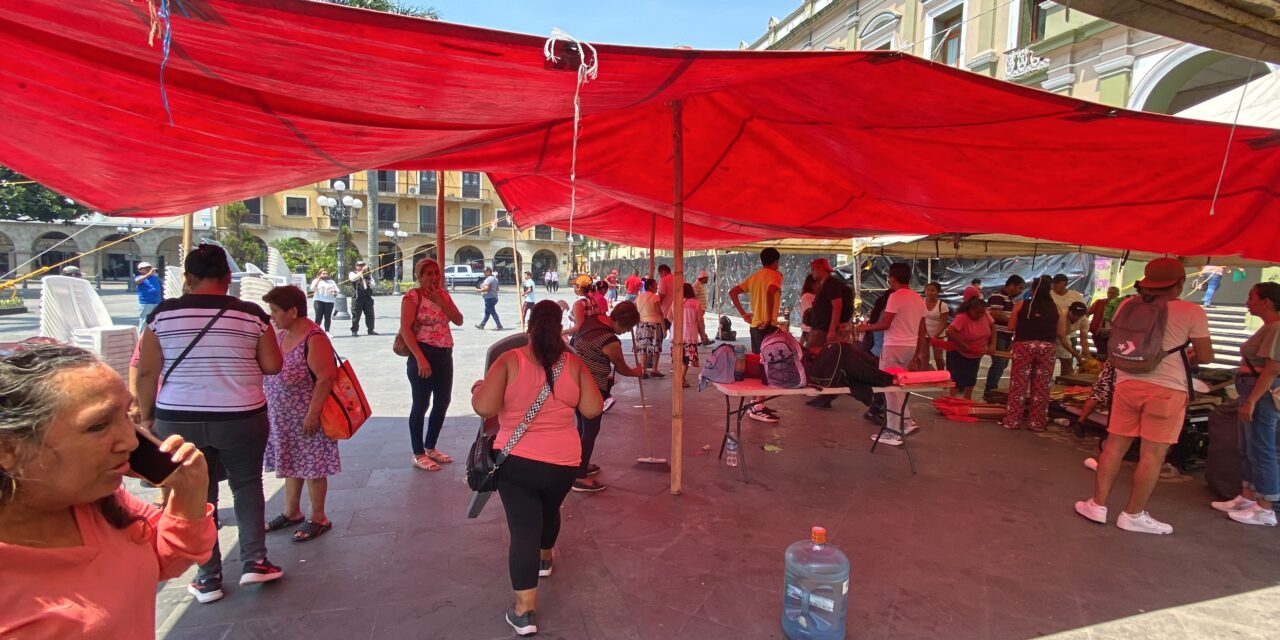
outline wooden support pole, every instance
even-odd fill
[[[655,253],[656,231],[656,212],[651,212],[651,230],[649,246],[649,262],[648,277],[652,279],[655,275]]]
[[[674,168],[673,191],[673,268],[672,341],[672,422],[670,468],[670,494],[677,495],[681,494],[682,474],[683,389],[676,381],[684,378],[686,368],[683,362],[683,285],[685,281],[683,267],[683,210],[684,206],[683,183],[683,158],[682,101],[676,100],[670,104],[673,116],[673,164]]]
[[[518,231],[508,211],[508,223],[510,224],[512,232],[512,243],[513,259],[515,267],[515,273],[516,287],[517,291],[523,291],[524,282],[522,268],[518,246]],[[517,296],[517,308],[520,315],[520,325],[522,333],[526,331],[525,322],[524,297],[522,293]]]
[[[178,267],[183,268],[185,264],[185,258],[193,249],[193,219],[194,213],[183,216],[182,220],[183,224],[182,228],[181,245],[182,248],[180,254]]]
[[[440,170],[437,174],[437,200],[436,223],[436,261],[440,266],[442,274],[447,263],[445,259],[445,241],[446,237],[445,222],[445,172]]]

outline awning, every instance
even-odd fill
[[[1273,72],[1237,88],[1195,105],[1177,113],[1180,117],[1224,123],[1237,122],[1242,125],[1280,129],[1280,74]]]
[[[1004,233],[1068,243],[1190,255],[1233,255],[1280,261],[1280,131],[1182,120],[1106,107],[1007,83],[893,52],[773,52],[658,49],[599,45],[599,78],[583,86],[573,231],[626,244],[644,244],[656,212],[659,247],[672,246],[672,101],[683,103],[686,248],[708,248],[783,238],[841,238],[883,234]],[[173,215],[375,167],[489,171],[518,225],[547,224],[568,229],[575,71],[550,68],[543,55],[545,39],[295,0],[187,0],[173,4],[171,51],[161,85],[162,37],[148,45],[149,19],[144,2],[88,0],[31,0],[0,5],[0,162],[106,214],[140,216]],[[1219,186],[1219,171],[1228,148],[1231,157]]]

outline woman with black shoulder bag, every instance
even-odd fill
[[[529,345],[502,354],[473,391],[472,407],[481,419],[497,416],[501,427],[493,444],[496,451],[508,448],[499,470],[497,488],[505,510],[510,533],[509,568],[516,602],[505,618],[519,636],[537,634],[535,615],[538,579],[552,574],[552,553],[560,528],[560,507],[572,485],[581,462],[581,442],[576,426],[577,413],[590,420],[603,412],[603,399],[585,364],[569,351],[560,334],[563,311],[555,302],[544,300],[535,305],[529,322]]]

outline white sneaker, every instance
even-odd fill
[[[1083,460],[1083,465],[1087,468],[1093,471],[1096,471],[1098,467],[1098,461],[1094,458],[1090,457]]]
[[[1263,526],[1277,526],[1277,519],[1274,509],[1264,509],[1256,505],[1251,508],[1238,510],[1229,512],[1228,515],[1232,520],[1245,524]]]
[[[1172,526],[1154,519],[1145,511],[1138,514],[1132,515],[1122,511],[1117,520],[1117,527],[1127,531],[1134,532],[1165,535],[1171,534],[1173,530]]]
[[[1107,520],[1107,507],[1096,504],[1092,498],[1086,501],[1078,501],[1075,505],[1075,511],[1082,516],[1097,523],[1106,524]]]
[[[615,402],[615,398],[609,397],[604,400],[603,407],[603,412],[607,412],[614,406]]]
[[[905,432],[906,435],[910,435],[914,433],[920,429],[919,425],[918,425],[914,419],[910,419]]]
[[[1211,502],[1211,507],[1217,510],[1230,513],[1232,512],[1255,508],[1256,501],[1245,498],[1241,495],[1237,495],[1236,497],[1228,501],[1219,501]]]
[[[882,445],[895,446],[901,446],[903,442],[902,438],[892,433],[886,432],[877,436],[872,436],[870,440],[875,441]]]

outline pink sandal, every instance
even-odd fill
[[[437,450],[429,450],[424,455],[436,462],[442,464],[448,464],[454,461],[452,457]]]

